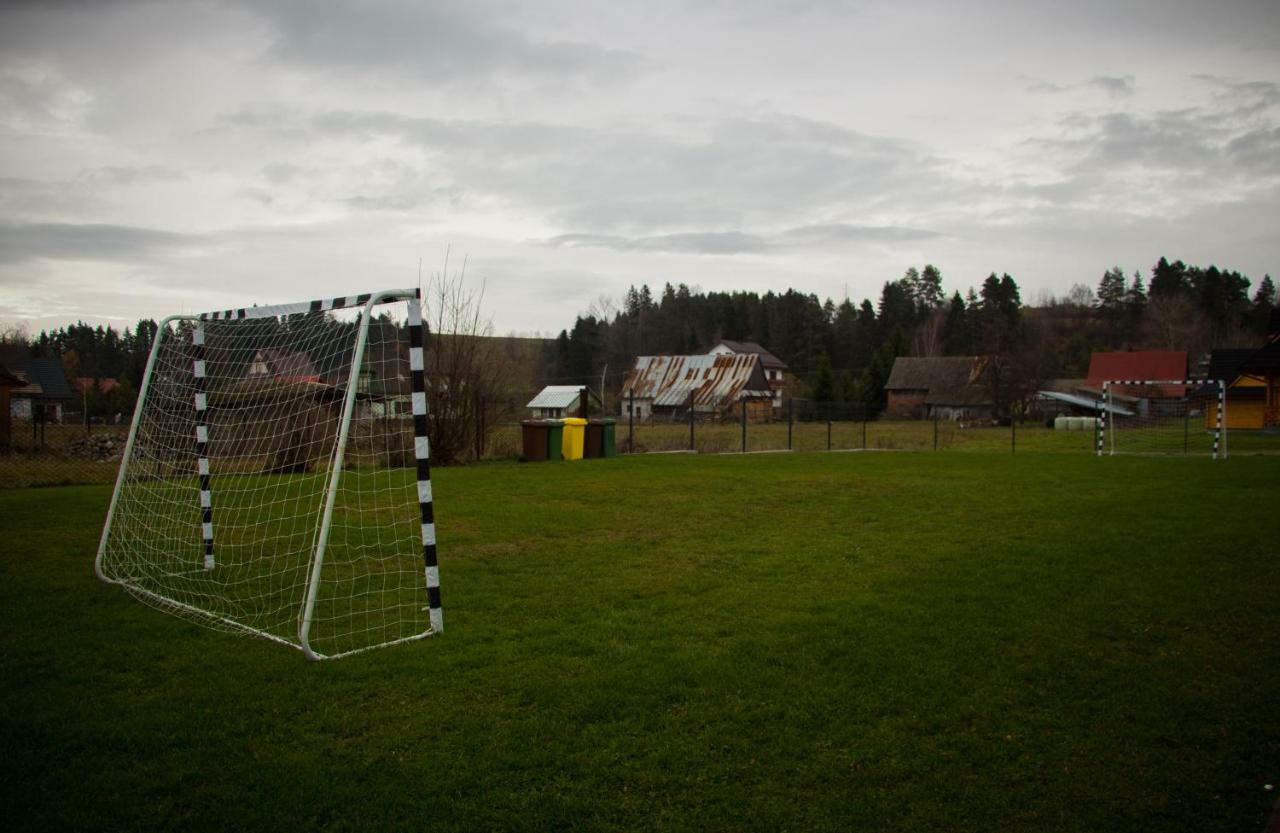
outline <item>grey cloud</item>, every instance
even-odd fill
[[[1104,91],[1113,98],[1124,98],[1134,94],[1134,76],[1096,76],[1086,81],[1068,84],[1061,84],[1050,82],[1036,82],[1024,87],[1025,91],[1033,93],[1059,94],[1079,90],[1094,88]]]
[[[581,234],[569,234],[557,236],[541,242],[551,246],[574,247],[586,246],[609,248],[619,251],[634,252],[634,251],[726,255],[763,252],[770,245],[760,236],[736,232],[694,232],[634,238],[611,235]]]
[[[105,205],[100,196],[79,182],[59,180],[54,181],[38,180],[16,177],[0,177],[0,215],[28,219],[56,216],[63,218],[81,216],[103,210]]]
[[[780,237],[797,243],[830,241],[835,242],[896,242],[933,239],[943,236],[940,232],[901,226],[873,226],[842,224],[823,224],[799,227],[785,232]]]
[[[123,185],[143,184],[166,181],[174,181],[184,179],[186,175],[182,172],[166,166],[149,165],[151,166],[104,166],[83,171],[79,176],[84,179]]]
[[[1126,97],[1132,95],[1134,88],[1134,80],[1132,76],[1117,77],[1111,76],[1096,76],[1087,83],[1091,86],[1101,89],[1113,97]]]
[[[0,223],[0,263],[14,263],[37,259],[134,261],[196,248],[204,241],[198,236],[146,228],[98,224],[45,223],[31,224]]]
[[[1065,154],[1062,170],[1077,175],[1131,169],[1174,173],[1188,180],[1202,176],[1228,176],[1243,172],[1256,176],[1273,176],[1280,173],[1280,158],[1264,153],[1276,130],[1270,122],[1264,126],[1238,120],[1229,111],[1187,108],[1150,114],[1128,113],[1110,113],[1097,116],[1077,112],[1064,120],[1063,127],[1072,136],[1032,140],[1029,144],[1042,150]]]
[[[1250,81],[1242,81],[1237,79],[1207,74],[1200,74],[1192,77],[1212,87],[1218,102],[1229,116],[1237,118],[1252,118],[1280,105],[1280,83],[1254,80]]]
[[[278,35],[270,55],[275,59],[328,70],[394,70],[435,81],[483,79],[495,76],[597,80],[614,80],[635,72],[642,60],[634,53],[582,43],[536,39],[497,23],[510,10],[469,4],[451,6],[384,0],[356,5],[311,3],[304,0],[280,0],[263,5],[252,4],[248,7],[263,13]]]
[[[764,235],[740,232],[691,232],[643,237],[631,237],[582,233],[560,235],[538,242],[556,247],[601,247],[626,252],[659,252],[716,255],[754,254],[785,249],[835,243],[894,242],[935,238],[942,235],[935,232],[912,228],[889,226],[861,226],[845,224],[825,224],[792,228],[775,235]]]
[[[934,187],[944,165],[905,142],[868,135],[826,123],[786,116],[717,120],[683,125],[682,134],[665,133],[660,125],[650,129],[594,128],[532,122],[450,121],[382,112],[334,111],[307,117],[284,107],[260,107],[222,119],[223,129],[319,134],[360,144],[385,145],[387,140],[430,151],[427,159],[372,184],[365,176],[359,191],[344,196],[355,207],[406,210],[447,199],[452,203],[494,198],[523,205],[557,224],[586,233],[643,237],[680,233],[696,228],[775,224],[780,211],[798,220],[863,212],[895,193],[916,193]]]
[[[1227,153],[1236,164],[1247,170],[1269,170],[1273,173],[1280,173],[1280,127],[1256,130],[1236,136],[1228,142],[1225,149]]]

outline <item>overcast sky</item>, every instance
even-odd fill
[[[486,281],[487,308],[499,333],[557,332],[600,296],[618,299],[630,284],[681,283],[705,290],[799,290],[858,301],[914,265],[937,264],[948,292],[977,284],[992,270],[1012,273],[1027,299],[1097,280],[1113,263],[1146,274],[1160,255],[1240,269],[1255,281],[1280,269],[1280,2],[848,2],[475,2],[76,2],[6,3],[0,11],[0,325],[24,322],[33,331],[77,320],[129,324],[142,317],[416,285],[420,258],[427,273],[469,257],[468,279]]]

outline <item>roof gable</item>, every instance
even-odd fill
[[[30,380],[39,385],[42,391],[42,398],[49,400],[71,400],[72,392],[68,384],[60,360],[52,358],[33,358],[28,361],[28,372]]]
[[[577,385],[571,386],[554,385],[544,387],[526,406],[526,408],[537,408],[568,409],[574,407],[578,402],[583,386]]]
[[[740,355],[747,355],[752,354],[760,356],[764,368],[771,369],[787,370],[788,366],[760,344],[752,341],[742,342],[726,339],[721,339],[707,352],[712,355],[720,346],[726,348],[731,354]]]

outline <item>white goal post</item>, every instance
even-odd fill
[[[1101,414],[1097,424],[1097,456],[1127,453],[1156,455],[1160,454],[1207,455],[1216,460],[1227,456],[1226,423],[1226,384],[1221,380],[1108,380],[1103,382]]]
[[[418,289],[409,289],[298,303],[171,316],[161,321],[150,352],[95,561],[95,574],[152,606],[209,627],[255,635],[300,649],[311,659],[328,659],[426,637],[443,630],[427,432],[424,328]]]

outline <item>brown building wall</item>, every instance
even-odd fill
[[[923,416],[925,411],[925,405],[926,391],[897,391],[889,390],[887,394],[887,407],[886,412],[888,416],[900,418],[919,418]]]

